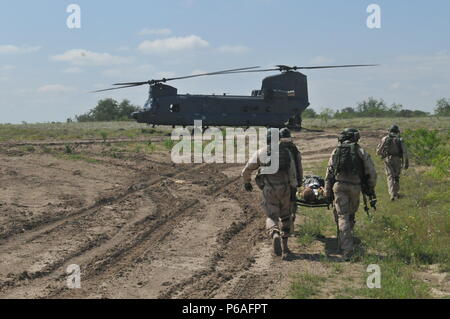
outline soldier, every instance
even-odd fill
[[[400,135],[400,129],[396,124],[390,127],[388,135],[382,138],[381,142],[377,147],[377,154],[384,160],[385,166],[385,170],[387,177],[388,190],[392,201],[399,198],[400,180],[400,174],[403,167],[406,171],[409,166],[409,161],[406,147]]]
[[[334,208],[333,212],[337,226],[337,231],[338,249],[342,251],[344,260],[348,261],[352,257],[354,248],[353,237],[353,230],[355,223],[355,214],[359,206],[360,196],[360,192],[375,199],[375,188],[377,176],[374,164],[370,156],[358,143],[360,137],[358,129],[345,129],[340,135],[338,139],[339,143],[338,147],[334,150],[329,160],[325,181],[325,195],[331,203],[334,199]]]
[[[258,169],[258,171],[255,181],[258,186],[263,192],[263,198],[262,207],[267,217],[266,222],[266,228],[272,240],[273,248],[275,255],[280,256],[281,254],[283,260],[288,260],[291,252],[288,247],[288,239],[291,229],[293,207],[291,199],[295,196],[296,190],[302,179],[302,171],[300,159],[300,154],[290,139],[290,132],[286,129],[282,130],[283,136],[278,144],[278,152],[271,150],[271,138],[272,134],[279,134],[278,129],[269,129],[267,135],[267,146],[258,150],[250,159],[243,170],[241,175],[243,179],[245,190],[251,192],[253,189],[251,182],[251,176],[252,172]],[[269,174],[262,172],[264,168],[271,165],[260,160],[269,154],[269,158],[278,155],[279,163],[277,171]]]
[[[296,194],[297,192],[297,188],[302,185],[303,177],[303,171],[301,161],[301,154],[297,147],[293,142],[290,130],[286,128],[280,129],[280,143],[283,143],[283,145],[287,146],[293,156],[292,158],[291,167],[295,167],[295,170],[290,170],[291,192],[290,204],[291,224],[291,228],[290,233],[293,233],[294,229],[294,224],[298,207]]]

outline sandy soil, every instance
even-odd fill
[[[264,234],[264,216],[260,209],[260,190],[250,193],[243,192],[239,175],[243,165],[219,164],[173,165],[167,152],[155,152],[150,155],[137,154],[124,159],[116,159],[102,155],[95,143],[86,143],[82,150],[91,153],[97,161],[93,163],[65,159],[42,153],[21,152],[11,146],[0,146],[0,298],[285,298],[293,275],[303,270],[318,274],[328,271],[320,261],[320,256],[325,251],[333,257],[335,238],[327,238],[307,248],[301,248],[292,239],[293,261],[284,262],[272,256],[269,241]],[[335,133],[295,132],[295,140],[302,152],[306,173],[325,173],[308,171],[312,162],[326,159],[336,143]],[[68,289],[66,269],[71,264],[81,265],[81,289]],[[379,133],[367,134],[365,142],[374,144]],[[355,272],[364,271],[357,265],[349,265]],[[334,295],[324,292],[321,297],[328,298]],[[301,215],[295,223],[303,223]]]

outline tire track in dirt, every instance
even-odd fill
[[[176,242],[178,239],[176,234],[178,229],[186,226],[186,222],[191,222],[195,227],[197,223],[192,220],[197,220],[201,214],[202,209],[208,206],[208,200],[202,199],[197,199],[190,205],[188,205],[176,213],[170,215],[170,219],[162,221],[158,226],[152,229],[148,236],[142,236],[146,239],[137,243],[132,243],[124,250],[120,250],[120,255],[116,254],[112,257],[102,261],[101,267],[96,267],[94,272],[92,265],[87,266],[87,269],[92,269],[87,273],[83,274],[84,281],[88,287],[89,292],[97,290],[101,282],[121,281],[124,274],[139,272],[139,267],[147,263],[149,267],[153,267],[153,272],[157,271],[162,261],[164,269],[164,273],[157,277],[155,281],[161,281],[161,277],[167,276],[170,272],[170,263],[166,260],[171,257],[167,255],[163,261],[155,251],[168,251],[161,246],[167,247],[167,242]],[[219,186],[215,185],[204,190],[205,197],[214,196],[222,191],[228,185],[235,183],[239,178],[228,178],[222,181]],[[61,293],[66,298],[65,287],[55,294],[57,295]],[[197,261],[195,267],[200,267],[199,258],[193,258]],[[73,298],[73,292],[67,293]],[[177,255],[177,259],[182,259],[183,257]],[[116,291],[112,296],[117,297]],[[196,241],[192,237],[189,241]],[[152,290],[156,292],[156,286]],[[145,281],[145,277],[140,279]],[[199,233],[200,238],[203,235]],[[118,262],[119,257],[121,258]],[[191,234],[186,235],[191,236]]]
[[[97,213],[106,206],[121,202],[128,197],[140,192],[144,191],[167,178],[168,177],[160,177],[147,182],[132,185],[123,193],[117,194],[113,197],[105,198],[97,202],[92,206],[81,210],[76,213],[45,226],[31,232],[23,235],[19,238],[13,238],[2,243],[2,251],[14,251],[16,247],[24,248],[24,245],[31,245],[44,238],[48,239],[53,232],[58,232],[58,230],[76,222],[81,219]],[[37,278],[50,273],[57,268],[67,259],[77,256],[90,249],[103,243],[103,238],[101,237],[94,240],[95,244],[91,245],[89,240],[85,247],[83,246],[76,251],[59,261],[52,263],[48,266],[34,272],[25,271],[16,275],[8,273],[8,279],[1,282],[0,287],[10,287],[18,280],[27,280]],[[184,169],[179,169],[178,173],[167,174],[175,177],[185,173]],[[187,170],[189,171],[199,169],[200,165]],[[0,259],[6,261],[8,257]],[[0,263],[0,266],[5,266]]]
[[[147,177],[140,177],[138,182],[134,182],[123,190],[119,192],[114,192],[104,197],[97,199],[92,205],[88,206],[64,216],[57,216],[54,218],[46,218],[26,225],[27,232],[33,230],[33,233],[28,232],[20,234],[22,243],[33,239],[36,235],[47,234],[55,228],[61,226],[64,222],[69,221],[75,218],[84,216],[101,207],[106,205],[110,205],[122,199],[131,194],[145,189],[167,178],[183,173],[185,168],[169,166],[164,162],[161,166],[166,168],[166,170],[159,170],[159,176],[151,178],[149,181]],[[0,245],[5,245],[5,241],[11,237],[17,234],[17,232],[10,232],[12,233],[3,234],[0,238]],[[150,172],[142,172],[141,174],[145,176],[149,173],[153,173],[153,167]]]

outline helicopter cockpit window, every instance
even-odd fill
[[[173,113],[179,112],[180,110],[180,105],[178,104],[171,104],[169,107],[169,111]]]

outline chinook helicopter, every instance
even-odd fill
[[[262,69],[258,66],[226,70],[192,75],[139,82],[115,83],[113,88],[95,91],[99,92],[149,85],[149,97],[142,110],[133,113],[129,116],[140,123],[146,123],[152,125],[190,126],[194,124],[194,120],[201,120],[204,128],[211,126],[224,126],[241,127],[258,126],[279,128],[286,127],[293,129],[301,129],[301,114],[310,104],[308,99],[307,76],[296,70],[303,70],[376,66],[373,64],[355,65],[313,66],[307,67],[278,65],[273,68]],[[252,91],[250,96],[230,95],[202,95],[178,94],[177,89],[164,83],[171,81],[207,76],[259,72],[272,72],[279,70],[280,74],[269,76],[263,79],[261,89]]]

